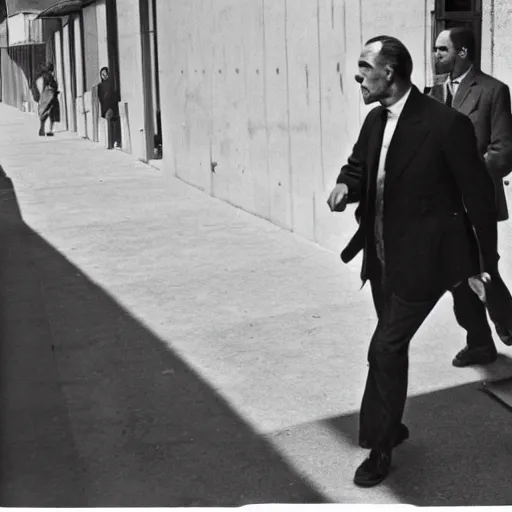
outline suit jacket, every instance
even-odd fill
[[[461,83],[452,102],[452,107],[469,117],[473,124],[477,137],[479,153],[484,157],[489,171],[495,183],[496,199],[498,211],[498,220],[502,221],[509,218],[503,182],[503,178],[512,171],[512,121],[510,91],[507,85],[473,67]],[[445,86],[441,83],[433,86],[429,94],[441,102],[445,103]]]
[[[390,290],[403,298],[411,300],[426,300],[485,269],[492,271],[497,267],[497,219],[493,182],[478,151],[474,128],[467,117],[421,93],[414,87],[403,109],[387,154],[384,196],[384,239],[386,266],[385,280]],[[375,252],[374,234],[376,181],[380,151],[385,123],[385,109],[380,106],[372,110],[366,118],[347,164],[341,170],[336,182],[347,184],[349,191],[348,202],[359,202],[360,225],[356,233],[342,253],[342,260],[348,262],[363,249],[362,281],[379,278],[380,268]]]

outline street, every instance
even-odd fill
[[[405,503],[425,506],[510,505],[512,498],[509,471],[512,452],[510,429],[512,413],[480,390],[481,380],[512,377],[512,352],[495,337],[501,358],[488,368],[455,369],[450,361],[466,341],[453,316],[451,296],[445,295],[411,344],[409,396],[405,419],[412,437],[394,453],[394,469],[383,485],[367,491],[352,485],[353,472],[366,453],[357,446],[357,413],[366,376],[366,349],[376,321],[368,285],[360,291],[359,260],[343,266],[338,253],[330,251],[208,195],[120,151],[109,151],[72,133],[60,131],[52,138],[39,138],[37,117],[0,104],[0,163],[15,188],[0,189],[2,354],[1,506],[125,506],[237,506],[253,503]],[[512,284],[512,221],[500,225],[501,270],[505,281]],[[340,217],[340,250],[356,228],[352,207]]]

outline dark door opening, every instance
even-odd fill
[[[156,0],[144,0],[140,2],[143,64],[143,78],[145,97],[145,121],[146,143],[146,152],[148,160],[161,160],[163,155],[160,98],[158,46],[157,27],[157,13]]]
[[[114,88],[118,93],[120,98],[122,98],[122,94],[120,78],[118,28],[117,13],[116,0],[107,0],[106,3],[107,40],[108,65],[110,77],[113,79],[114,84]],[[119,118],[114,126],[114,138],[122,147],[123,143],[122,138],[121,121]]]

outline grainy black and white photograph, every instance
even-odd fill
[[[0,0],[0,507],[116,507],[215,508],[257,506],[269,511],[361,505],[408,505],[428,507],[512,506],[512,275],[512,2],[508,0]]]

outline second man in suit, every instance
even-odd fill
[[[430,92],[431,96],[469,117],[477,135],[478,151],[485,161],[487,169],[494,181],[499,222],[509,218],[503,182],[503,178],[512,171],[512,125],[511,102],[509,88],[503,83],[479,70],[475,63],[476,46],[474,35],[470,29],[463,27],[454,27],[440,33],[435,42],[435,57],[436,73],[448,75],[445,82],[435,85]],[[461,367],[477,364],[491,364],[497,357],[497,352],[487,318],[485,307],[465,281],[453,290],[454,308],[457,321],[467,332],[467,344],[455,357],[453,361],[454,366]],[[504,323],[496,323],[497,333],[506,344],[512,344],[512,334]],[[510,300],[510,295],[500,276],[498,272],[493,278],[502,293],[505,302]]]

